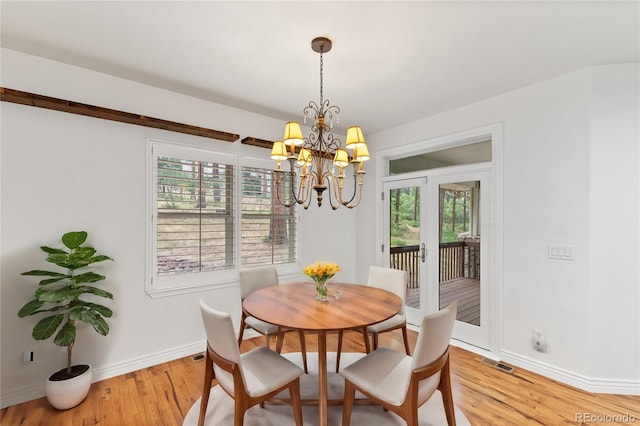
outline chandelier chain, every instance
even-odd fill
[[[323,52],[321,49],[320,56],[320,104],[322,107],[323,103]]]

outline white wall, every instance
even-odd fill
[[[42,244],[55,245],[64,231],[88,230],[91,243],[101,252],[114,258],[115,262],[101,264],[100,269],[107,277],[105,288],[115,294],[115,300],[105,303],[114,310],[109,336],[101,337],[91,330],[80,329],[73,362],[93,364],[94,381],[203,350],[204,334],[196,302],[201,298],[217,308],[232,311],[238,324],[240,311],[239,292],[235,286],[217,290],[153,299],[144,292],[146,215],[145,210],[145,140],[150,138],[196,145],[261,157],[268,156],[268,150],[193,136],[2,102],[1,171],[0,301],[1,305],[1,406],[7,406],[44,395],[44,382],[50,374],[65,365],[65,350],[49,342],[36,342],[31,337],[31,330],[38,318],[19,319],[16,314],[19,308],[31,298],[35,283],[33,278],[20,276],[21,272],[47,265],[39,248]],[[1,86],[5,87],[239,134],[272,140],[280,137],[284,125],[282,121],[207,102],[94,72],[3,49]],[[336,260],[344,267],[338,278],[350,281],[355,279],[354,211],[332,212],[329,206],[312,206],[301,214],[301,266],[319,259]],[[35,351],[35,363],[28,365],[22,364],[22,351]]]
[[[639,271],[640,219],[640,129],[638,123],[640,113],[638,68],[630,66],[621,67],[596,67],[593,71],[593,94],[591,132],[590,183],[590,222],[589,247],[591,254],[589,314],[589,376],[600,379],[605,387],[609,377],[636,377],[640,362],[640,355],[638,349],[640,316],[639,301],[640,275]],[[627,360],[636,362],[629,365]]]
[[[500,328],[501,347],[497,348],[503,359],[589,390],[609,392],[640,393],[640,288],[638,230],[639,155],[638,150],[638,64],[604,66],[580,70],[483,101],[369,136],[370,151],[377,152],[501,122],[504,128],[502,176],[502,301],[498,300],[503,318]],[[358,211],[358,277],[363,278],[367,265],[375,262],[376,253],[373,215],[363,209]],[[549,243],[574,247],[575,261],[550,260],[546,257]],[[544,329],[548,345],[547,353],[534,352],[531,344],[532,329]],[[368,184],[366,198],[369,209],[373,209],[377,186]]]

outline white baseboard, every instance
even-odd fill
[[[628,395],[640,395],[640,380],[592,378],[582,375],[508,351],[502,351],[498,354],[493,353],[458,340],[452,339],[451,345],[464,349],[484,357],[497,361],[502,361],[527,370],[558,381],[565,384],[593,393]],[[409,329],[419,332],[419,328],[408,324]]]
[[[608,379],[592,378],[581,375],[508,351],[502,351],[501,360],[513,365],[592,393],[635,395],[640,395],[640,381],[620,379]],[[94,369],[93,376],[93,382],[99,381],[195,354],[204,351],[206,341],[202,341],[104,366]],[[10,390],[0,395],[0,409],[45,396],[44,381],[39,384],[26,386]],[[452,344],[486,357],[496,359],[492,354],[474,347],[452,339]],[[260,335],[252,330],[247,330],[244,337],[248,339]]]
[[[163,351],[158,352],[140,357],[131,359],[94,369],[93,376],[93,382],[95,382],[160,364],[166,362],[192,355],[197,353],[204,352],[206,345],[206,340]]]
[[[0,397],[0,409],[1,409],[24,402],[40,398],[45,396],[45,379],[39,384],[25,386],[14,389],[4,393]]]
[[[202,341],[134,358],[100,367],[94,368],[93,372],[92,381],[95,382],[160,364],[166,362],[192,355],[197,353],[204,352],[206,345],[206,340]],[[34,384],[10,390],[0,395],[0,408],[3,408],[40,398],[45,396],[45,378],[42,383]],[[261,335],[253,330],[249,329],[244,332],[244,339],[248,339],[261,336]]]
[[[450,344],[481,356],[491,359],[495,361],[500,361],[499,355],[487,350],[464,342],[456,339],[451,339]]]
[[[507,351],[502,351],[502,361],[558,381],[592,393],[614,394],[627,395],[640,395],[640,381],[624,379],[613,379],[593,378],[582,375],[511,352]]]
[[[96,368],[93,371],[92,382],[95,382],[142,369],[198,353],[203,352],[206,347],[206,340],[154,353]],[[22,387],[11,390],[0,395],[0,408],[3,408],[40,398],[45,396],[45,378],[42,383]]]

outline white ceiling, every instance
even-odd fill
[[[319,55],[311,50],[310,41],[318,35],[333,39],[333,50],[324,56],[324,97],[342,109],[340,127],[359,123],[367,134],[432,115],[591,65],[640,61],[639,2],[514,1],[504,2],[410,1],[377,2],[175,1],[112,2],[88,1],[61,2],[1,1],[1,42],[2,46],[286,120],[300,120],[308,100],[319,101]]]

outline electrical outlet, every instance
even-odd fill
[[[543,331],[538,329],[534,329],[533,332],[533,337],[532,341],[534,349],[539,352],[544,353],[546,352],[546,341],[544,338],[544,333]]]
[[[23,363],[26,364],[30,364],[34,362],[34,352],[32,351],[25,351],[23,354]]]

